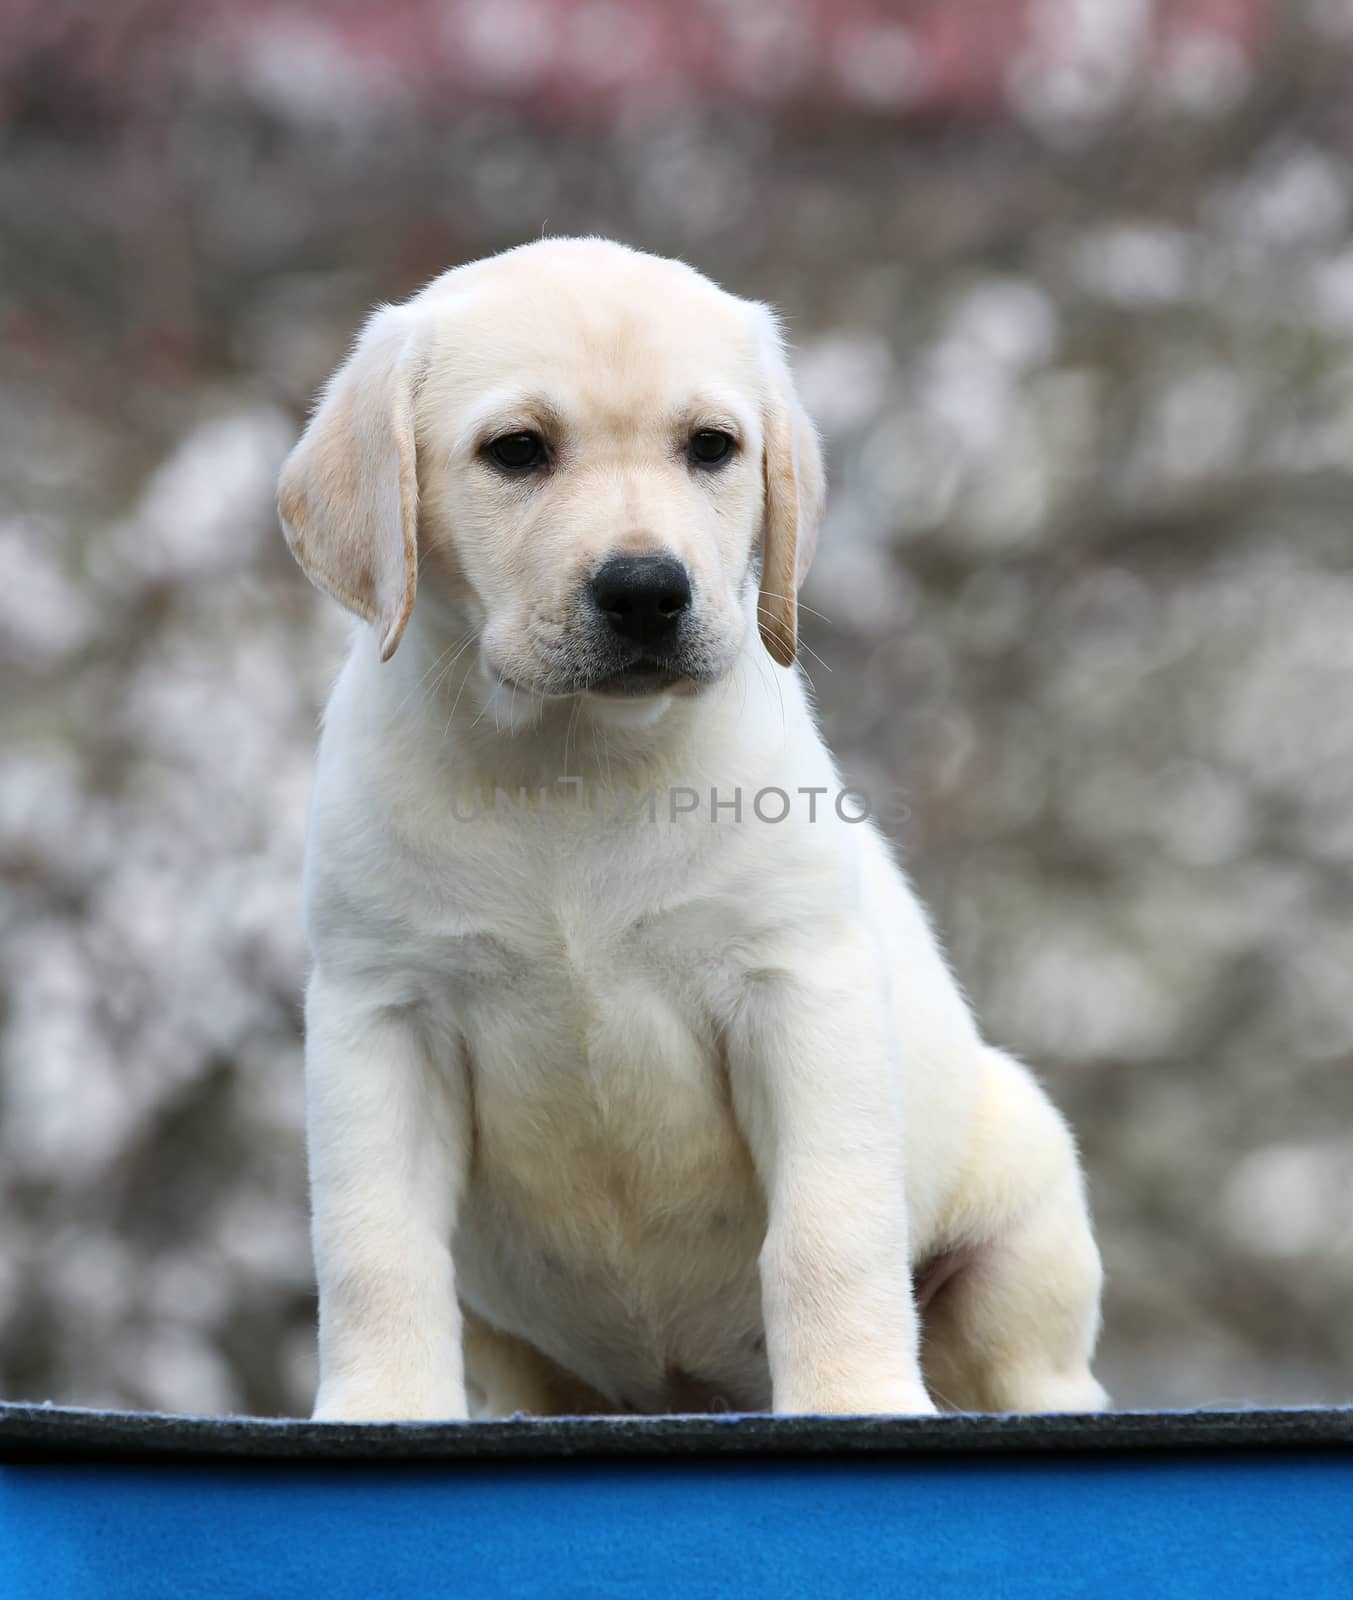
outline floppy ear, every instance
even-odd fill
[[[763,348],[767,381],[764,458],[765,502],[761,587],[757,610],[761,637],[772,658],[785,667],[793,664],[797,649],[797,594],[812,560],[825,497],[825,479],[821,448],[814,426],[799,402],[778,329],[767,311]]]
[[[381,660],[388,660],[397,647],[413,606],[416,588],[418,491],[413,421],[413,370],[410,320],[402,308],[385,307],[372,314],[348,358],[329,381],[306,430],[282,468],[278,497],[279,516],[291,551],[310,579],[351,611],[379,627]]]

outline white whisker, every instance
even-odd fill
[[[467,641],[475,635],[471,634],[453,641],[438,655],[396,707],[393,714],[396,718],[407,704],[424,686],[433,673],[437,671],[452,651],[460,652],[458,647],[462,648]],[[435,685],[428,698],[437,692]]]
[[[798,609],[818,618],[829,626],[835,626],[834,622],[824,614],[807,605],[796,596],[794,597]],[[760,593],[771,599],[787,600],[792,597],[762,589]]]
[[[816,652],[801,639],[797,639],[797,647],[804,650],[828,672],[833,670]],[[757,606],[758,613],[765,617],[772,622],[779,621],[770,612],[759,606]]]

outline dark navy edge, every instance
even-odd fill
[[[0,1404],[0,1463],[127,1461],[131,1462],[408,1463],[637,1457],[956,1456],[1045,1455],[1236,1450],[1353,1450],[1353,1408],[1108,1413],[1096,1415],[955,1415],[927,1418],[732,1415],[726,1416],[594,1417],[462,1422],[349,1424],[248,1417],[217,1418],[91,1410],[24,1404]]]

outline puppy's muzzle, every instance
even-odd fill
[[[683,564],[671,556],[617,556],[606,560],[591,579],[590,596],[612,634],[647,653],[666,652],[674,642],[681,624],[691,606],[692,594],[689,576]]]

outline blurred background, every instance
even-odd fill
[[[268,0],[5,0],[0,28],[0,1396],[201,1411],[306,1412],[312,1399],[312,1303],[301,1124],[299,873],[317,713],[342,649],[344,622],[289,562],[271,507],[275,472],[314,394],[373,300],[402,298],[445,267],[548,232],[596,231],[689,260],[731,288],[785,308],[805,397],[828,438],[833,494],[808,601],[807,657],[831,743],[888,820],[991,1035],[1035,1064],[1080,1131],[1109,1274],[1102,1375],[1121,1405],[1353,1401],[1353,3],[1313,0],[360,0],[320,7]]]

